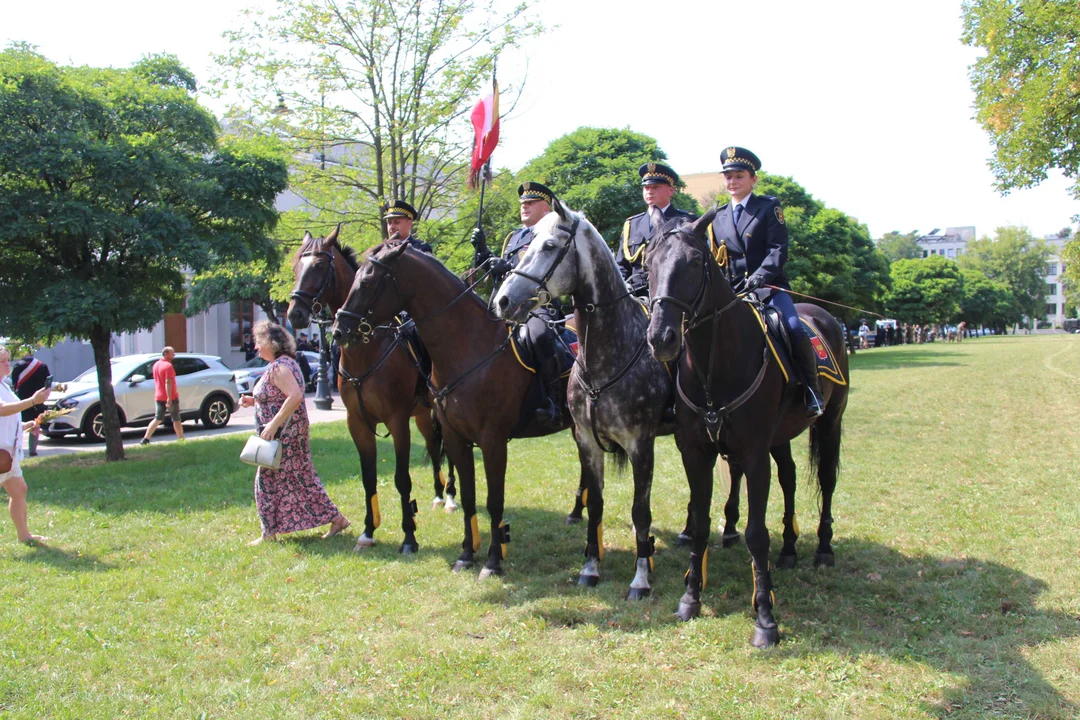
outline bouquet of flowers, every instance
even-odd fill
[[[72,412],[74,408],[63,409],[55,408],[57,409],[46,410],[34,419],[38,427],[44,426],[56,419]]]

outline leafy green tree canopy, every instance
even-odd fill
[[[395,198],[409,201],[421,215],[424,237],[437,246],[444,236],[455,236],[453,218],[461,202],[473,140],[468,115],[482,90],[490,87],[498,53],[542,32],[542,25],[528,16],[529,2],[507,6],[495,0],[277,0],[270,12],[250,12],[242,28],[229,33],[230,50],[218,59],[223,75],[217,80],[221,93],[240,97],[233,114],[238,121],[270,121],[304,160],[294,165],[292,189],[305,199],[314,217],[328,223],[347,222],[357,245],[367,246],[386,236],[378,204]],[[507,113],[505,91],[502,112]]]
[[[987,278],[1004,284],[1014,296],[1013,309],[1005,320],[1007,324],[1020,322],[1025,315],[1028,319],[1045,317],[1046,293],[1045,271],[1051,253],[1045,242],[1034,237],[1026,227],[1009,226],[998,228],[994,240],[987,235],[970,243],[958,260],[961,267],[981,271]]]
[[[961,268],[963,288],[959,320],[965,320],[971,325],[978,325],[998,328],[1004,331],[1009,317],[1015,314],[1015,300],[1010,290],[1004,283],[991,280],[980,271],[968,268]]]
[[[109,345],[111,333],[150,328],[160,321],[167,307],[178,307],[183,296],[183,271],[198,272],[217,264],[247,262],[271,252],[267,233],[276,221],[273,198],[287,186],[287,167],[279,155],[257,140],[235,139],[218,144],[216,120],[194,98],[195,78],[172,56],[149,57],[129,69],[61,68],[23,45],[0,52],[0,238],[0,319],[5,333],[29,340],[52,340],[67,336],[88,339],[93,346],[100,384],[109,459],[123,458],[111,380]]]
[[[907,323],[940,323],[949,322],[957,318],[963,297],[963,283],[959,267],[956,262],[934,254],[926,259],[898,260],[890,267],[892,286],[885,296],[885,305],[890,316]]]
[[[962,6],[964,23],[963,42],[986,51],[970,68],[971,85],[976,94],[976,116],[995,144],[991,166],[1001,191],[1034,186],[1046,178],[1049,168],[1059,168],[1074,181],[1073,194],[1080,198],[1080,125],[1074,119],[1080,116],[1080,59],[1076,44],[1080,38],[1080,5],[1074,0],[965,0]]]
[[[904,234],[893,231],[874,241],[876,247],[883,253],[890,263],[903,259],[918,259],[922,257],[922,251],[917,242],[918,233],[914,231]]]

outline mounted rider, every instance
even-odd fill
[[[417,212],[413,206],[404,200],[396,200],[384,206],[384,219],[387,225],[388,236],[392,236],[396,233],[402,241],[408,243],[414,248],[429,255],[433,255],[433,247],[428,243],[420,240],[412,235],[413,227],[417,218]]]
[[[623,277],[634,294],[643,297],[648,297],[648,276],[644,261],[645,248],[656,227],[664,221],[680,217],[690,220],[697,219],[692,213],[675,208],[671,203],[679,179],[677,173],[667,165],[656,163],[645,163],[639,169],[643,199],[646,205],[646,211],[627,218],[623,227],[620,246],[616,250],[616,260]]]
[[[788,254],[789,239],[782,207],[777,197],[753,195],[761,163],[757,156],[745,148],[730,146],[721,155],[726,188],[731,197],[730,204],[717,205],[715,218],[709,228],[710,241],[714,255],[733,285],[746,282],[742,289],[747,292],[754,291],[759,300],[777,309],[783,315],[791,341],[795,364],[807,390],[808,416],[817,417],[825,411],[818,379],[816,354],[789,295],[790,286],[783,270]]]
[[[547,187],[537,182],[525,182],[519,186],[520,216],[523,226],[506,235],[500,257],[495,257],[487,246],[485,233],[478,227],[472,232],[471,241],[475,249],[474,260],[475,269],[487,263],[497,286],[517,265],[534,237],[533,227],[552,210],[556,195]],[[545,395],[544,405],[537,411],[537,421],[557,427],[561,422],[561,407],[564,401],[560,396],[562,364],[556,332],[549,323],[558,319],[557,312],[549,306],[542,306],[532,312],[526,325],[529,341],[534,349],[538,373]]]

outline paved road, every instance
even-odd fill
[[[231,418],[227,426],[216,430],[208,430],[201,423],[190,421],[184,424],[184,440],[194,440],[221,435],[240,433],[250,433],[254,431],[254,408],[240,408]],[[89,442],[78,436],[67,436],[61,439],[52,439],[42,436],[38,449],[38,457],[48,457],[83,452],[103,451],[105,443]],[[346,413],[339,397],[334,393],[331,410],[317,410],[314,405],[314,395],[310,394],[305,397],[310,421],[314,423],[328,422],[345,419]],[[138,447],[146,428],[122,428],[123,443],[125,447]],[[158,428],[152,440],[154,444],[175,442],[176,439],[170,424]],[[24,438],[24,448],[28,447]]]

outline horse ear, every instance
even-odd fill
[[[556,198],[554,202],[554,210],[564,222],[569,220],[570,210],[560,199]]]
[[[305,233],[302,242],[306,243],[312,239],[312,235],[309,231],[305,231]]]
[[[395,245],[390,245],[388,240],[384,247],[390,247],[390,250],[384,253],[380,259],[387,262],[391,262],[395,260],[410,247],[409,243],[400,242]]]
[[[692,234],[700,240],[704,240],[706,231],[708,227],[714,220],[716,213],[715,207],[709,209],[704,215],[696,220],[692,224]]]
[[[341,225],[340,223],[325,237],[325,242],[330,243],[334,243],[338,241],[339,234],[341,229]]]

